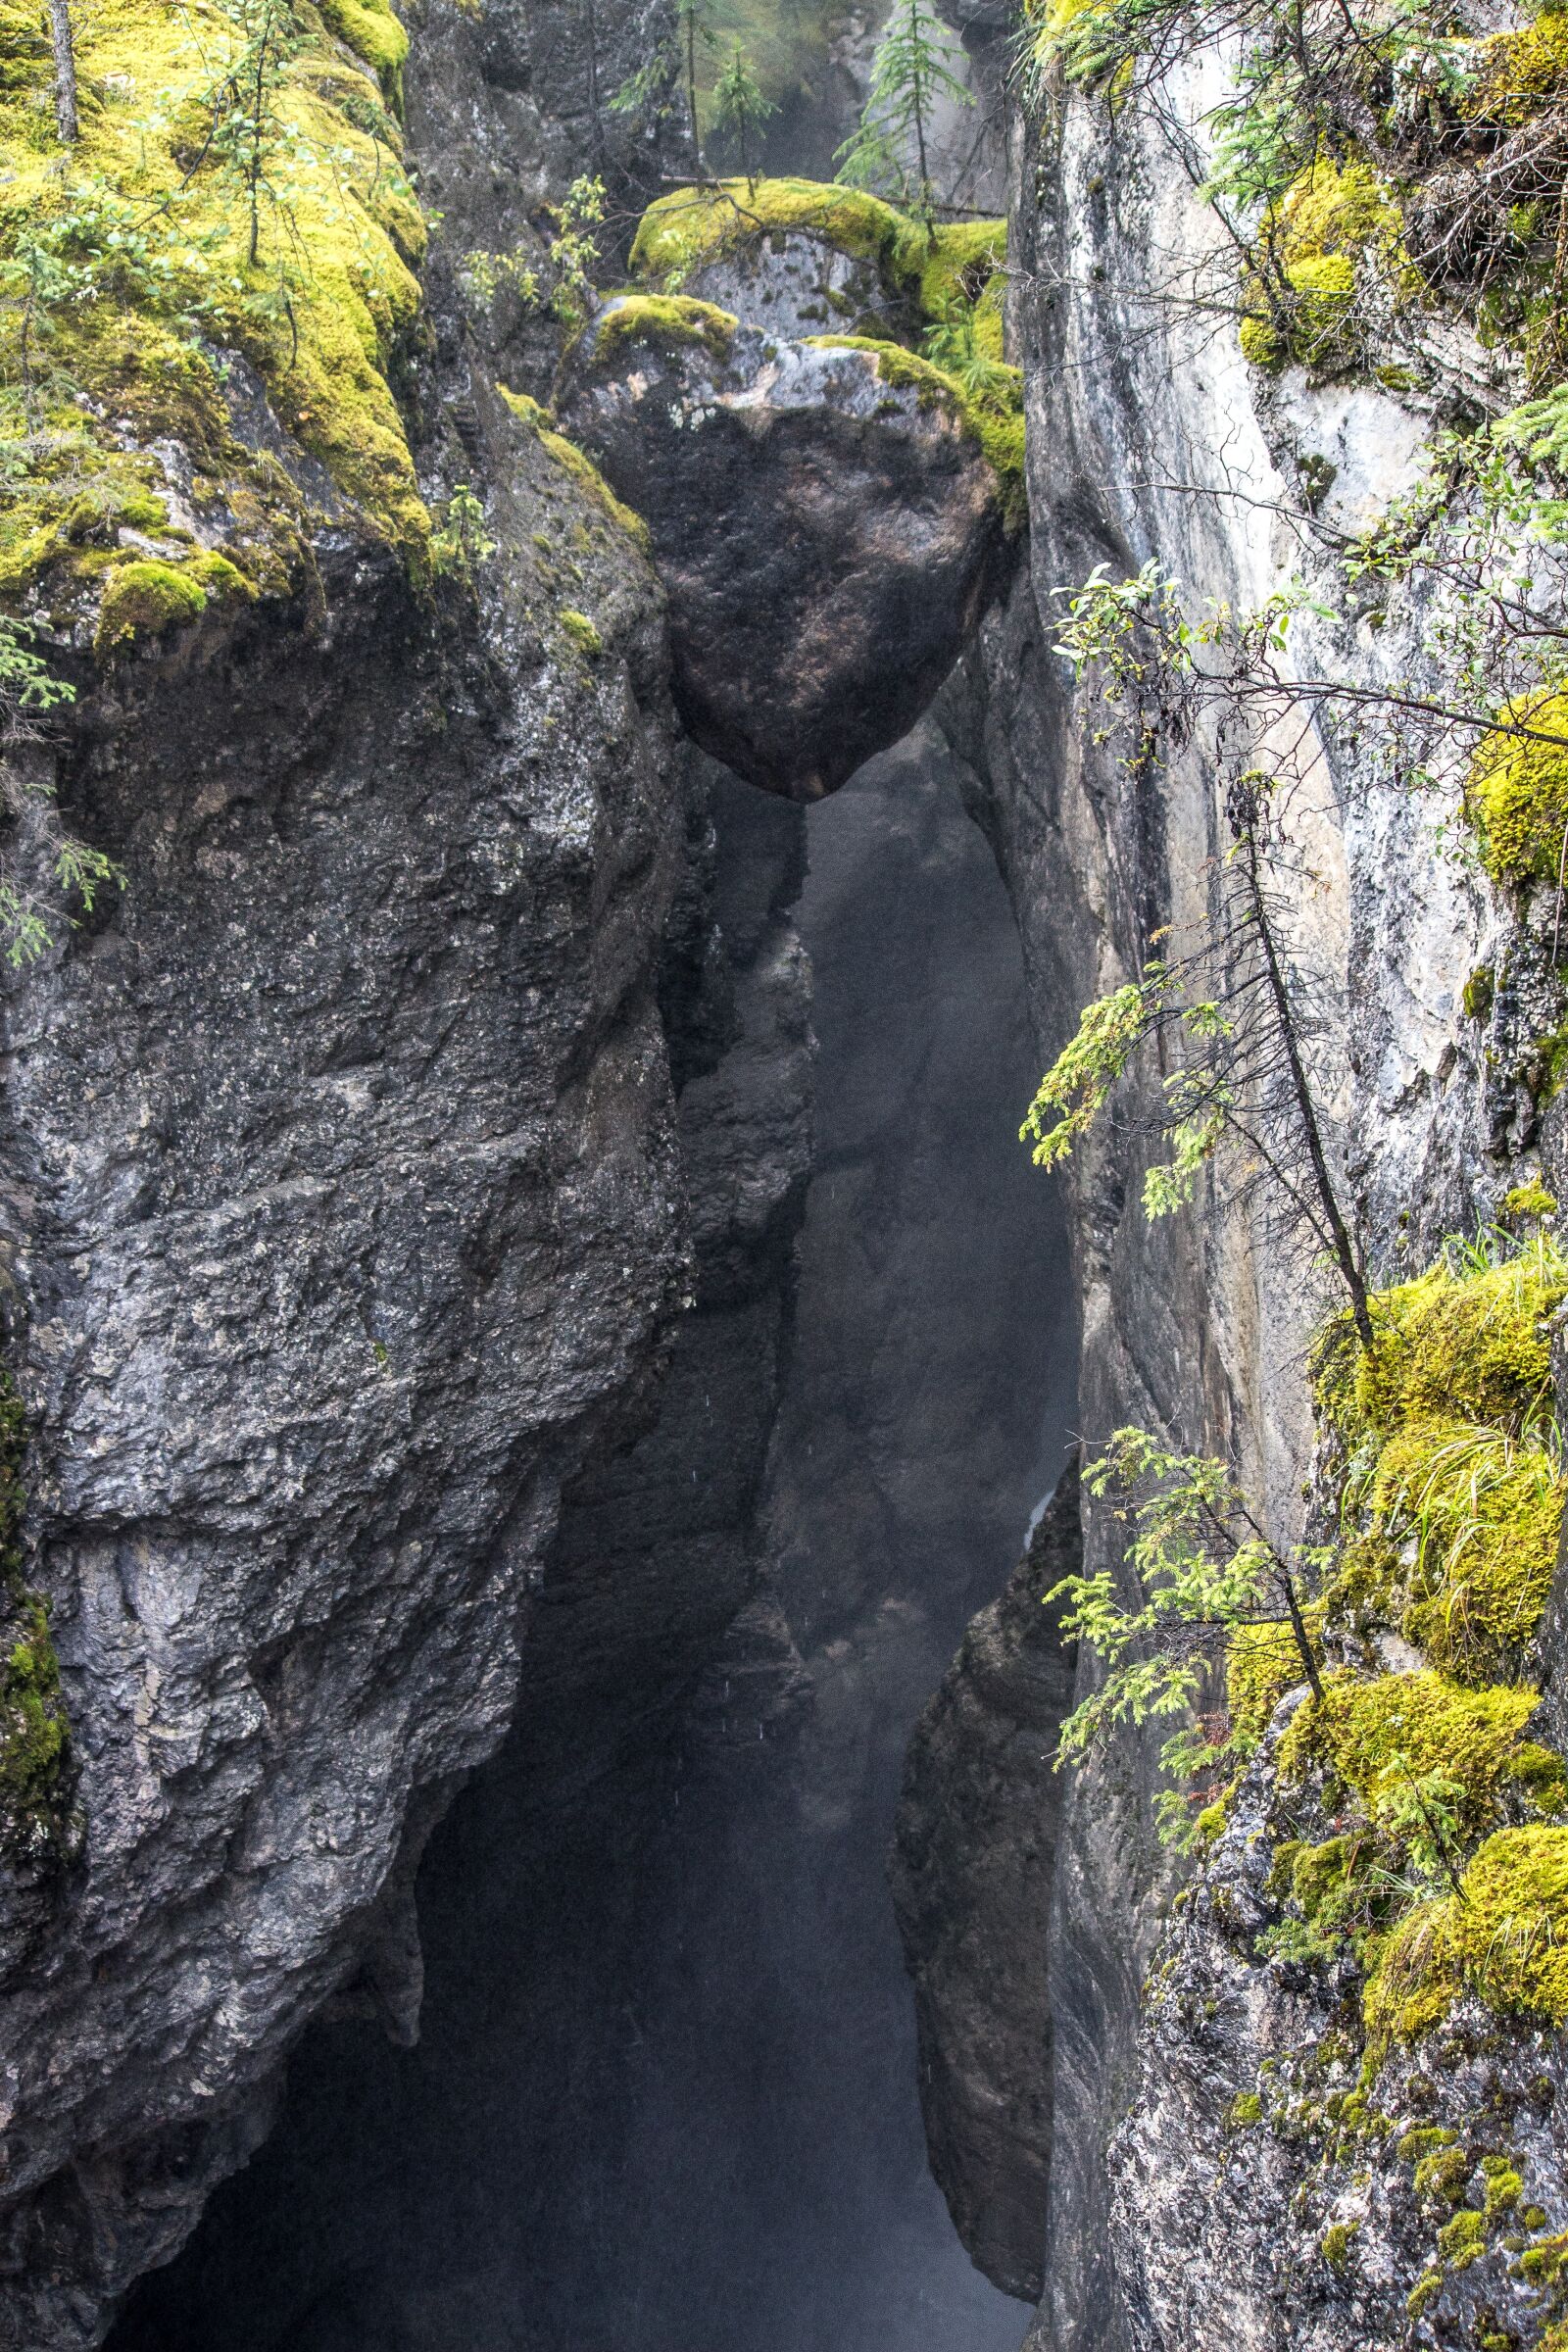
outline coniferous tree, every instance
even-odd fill
[[[703,168],[697,74],[699,48],[711,49],[715,42],[710,0],[677,0],[676,11],[686,90],[690,134],[694,159],[700,172]]]
[[[961,106],[973,105],[972,95],[952,69],[958,52],[955,37],[922,0],[900,0],[875,54],[870,87],[858,129],[837,152],[838,177],[844,183],[891,193],[929,223],[938,202],[931,172],[930,142],[935,107],[943,96]]]
[[[735,42],[713,91],[713,128],[717,132],[735,137],[742,172],[754,195],[757,175],[753,167],[753,139],[762,123],[778,110],[765,96],[752,69],[746,50]]]

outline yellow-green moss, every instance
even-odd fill
[[[1473,1687],[1519,1677],[1551,1582],[1567,1488],[1560,1468],[1551,1414],[1548,1319],[1568,1293],[1568,1262],[1551,1234],[1541,1228],[1495,1263],[1446,1256],[1426,1274],[1373,1298],[1374,1346],[1363,1353],[1343,1318],[1320,1348],[1314,1375],[1320,1418],[1336,1432],[1348,1454],[1346,1538],[1327,1596],[1331,1619],[1362,1625],[1395,1624],[1454,1681]]]
[[[387,104],[400,112],[402,103],[402,71],[410,45],[406,29],[384,0],[317,0],[325,23],[375,71]]]
[[[1351,2245],[1360,2226],[1357,2221],[1348,2223],[1342,2222],[1331,2225],[1320,2241],[1320,2251],[1327,2266],[1337,2277],[1343,2277],[1348,2269]]]
[[[1537,878],[1555,882],[1561,873],[1568,835],[1568,694],[1557,692],[1532,696],[1510,706],[1503,715],[1510,722],[1563,738],[1559,743],[1495,730],[1483,736],[1472,759],[1466,790],[1466,808],[1477,830],[1486,870],[1499,883],[1524,883]]]
[[[100,656],[126,642],[157,638],[171,628],[194,621],[207,609],[207,593],[191,572],[157,560],[143,559],[117,564],[106,576],[95,641]]]
[[[80,143],[64,156],[52,134],[46,56],[0,82],[0,263],[10,298],[0,309],[0,401],[10,432],[28,424],[29,470],[11,484],[0,523],[0,591],[14,596],[51,568],[66,580],[87,576],[63,528],[67,508],[84,493],[109,505],[157,439],[176,438],[190,453],[198,483],[221,492],[237,533],[228,555],[260,588],[279,588],[299,568],[301,498],[274,464],[236,441],[212,353],[237,349],[263,376],[274,412],[368,525],[419,565],[430,530],[387,371],[416,330],[420,297],[413,272],[425,241],[420,210],[376,126],[385,121],[376,94],[308,10],[274,99],[283,143],[274,176],[284,209],[263,205],[259,265],[249,265],[246,203],[208,142],[221,65],[238,36],[212,0],[171,12],[160,0],[106,0],[77,21],[78,68],[86,92]],[[41,239],[70,267],[70,298],[45,302],[30,323],[34,415],[22,418],[21,286],[29,243]],[[404,36],[381,0],[347,0],[355,21],[348,35],[388,65]],[[141,447],[123,447],[122,418]]]
[[[1337,1319],[1319,1352],[1314,1377],[1319,1410],[1350,1447],[1417,1421],[1472,1421],[1517,1433],[1530,1425],[1548,1404],[1550,1386],[1548,1319],[1568,1294],[1568,1258],[1553,1238],[1543,1236],[1494,1264],[1467,1266],[1446,1256],[1422,1275],[1373,1297],[1374,1347],[1364,1353],[1355,1347],[1348,1316]]]
[[[1388,1674],[1368,1679],[1341,1669],[1325,1678],[1323,1701],[1309,1700],[1293,1716],[1279,1746],[1279,1770],[1283,1783],[1298,1782],[1313,1768],[1327,1771],[1373,1820],[1391,1798],[1398,1798],[1413,1779],[1440,1772],[1452,1787],[1460,1831],[1472,1838],[1494,1824],[1501,1804],[1523,1797],[1543,1811],[1559,1811],[1568,1800],[1563,1765],[1549,1749],[1523,1737],[1540,1701],[1532,1687],[1465,1688],[1433,1671]]]
[[[1240,2093],[1233,2099],[1227,2112],[1227,2129],[1233,2132],[1255,2127],[1262,2119],[1262,2099],[1256,2092]]]
[[[1370,255],[1373,266],[1403,278],[1409,270],[1400,241],[1401,217],[1395,195],[1365,166],[1352,162],[1338,166],[1323,158],[1300,174],[1275,207],[1264,229],[1284,288],[1260,275],[1250,280],[1244,296],[1247,313],[1240,330],[1244,354],[1256,365],[1273,368],[1292,358],[1311,367],[1338,364],[1351,356],[1345,339],[1362,269]]]
[[[1510,1188],[1501,1204],[1500,1214],[1503,1219],[1516,1226],[1554,1217],[1558,1209],[1557,1198],[1538,1179]]]
[[[629,294],[615,297],[612,306],[601,313],[590,330],[595,364],[611,363],[630,342],[647,341],[665,351],[698,344],[719,362],[728,356],[738,324],[735,316],[712,304],[681,296]]]
[[[862,351],[874,357],[879,377],[891,387],[913,390],[921,407],[942,406],[971,434],[996,474],[1002,491],[1004,518],[1009,532],[1021,528],[1027,514],[1024,480],[1025,434],[1020,371],[1008,368],[1008,406],[969,395],[956,377],[904,346],[858,336],[821,336],[808,339],[814,348]]]
[[[554,430],[552,414],[531,398],[501,385],[497,387],[514,416],[533,430],[544,450],[616,528],[629,537],[644,557],[651,557],[652,545],[648,526],[644,518],[619,499],[588,456],[566,437]]]
[[[576,648],[589,660],[597,660],[603,652],[603,641],[599,629],[588,616],[573,609],[564,607],[559,614],[562,625]]]
[[[1568,91],[1568,15],[1557,9],[1544,10],[1525,26],[1493,36],[1481,44],[1474,62],[1474,80],[1463,104],[1469,119],[1495,128],[1516,128]]]
[[[1568,2022],[1568,1828],[1529,1827],[1499,1830],[1479,1848],[1462,1875],[1463,1899],[1454,1893],[1421,1905],[1396,1930],[1365,1988],[1363,2007],[1369,2033],[1376,2041],[1415,2039],[1441,2023],[1461,1993],[1473,1993],[1496,2011],[1558,2026]]]

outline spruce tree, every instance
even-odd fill
[[[746,51],[738,42],[734,44],[713,91],[713,130],[734,137],[739,153],[741,169],[755,197],[756,175],[753,166],[752,142],[760,125],[778,109],[766,98],[753,71]]]
[[[897,0],[896,10],[876,50],[868,94],[858,129],[837,152],[840,182],[890,193],[929,223],[936,207],[929,149],[934,108],[943,95],[962,106],[973,105],[972,95],[952,69],[958,52],[955,37],[922,0]]]

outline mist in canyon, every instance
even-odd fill
[[[906,1744],[971,1613],[1005,1582],[1036,1504],[1061,1467],[1072,1412],[1074,1335],[1059,1210],[1015,1136],[1035,1075],[1016,929],[988,847],[962,808],[958,767],[929,724],[808,815],[711,771],[704,787],[715,925],[737,1005],[717,1067],[751,1067],[751,1096],[729,1096],[725,1183],[733,1203],[780,1103],[808,1073],[814,1107],[808,1182],[781,1203],[739,1275],[716,1242],[699,1310],[683,1330],[651,1432],[566,1509],[556,1568],[569,1620],[572,1550],[626,1546],[628,1579],[727,1548],[756,1591],[714,1661],[686,1677],[655,1640],[646,1701],[575,1681],[523,1704],[510,1744],[462,1793],[430,1843],[416,1886],[426,1983],[418,2046],[401,2049],[356,2021],[317,2024],[296,2051],[272,2138],[220,2192],[182,2257],[140,2284],[111,2342],[125,2352],[1013,2352],[1026,2315],[971,2268],[926,2169],[912,2018],[884,1874]],[[703,981],[686,1008],[700,1092]]]

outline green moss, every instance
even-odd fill
[[[207,609],[207,592],[191,572],[157,560],[146,559],[118,564],[106,576],[94,647],[101,656],[128,642],[157,638],[172,627],[192,622]]]
[[[1233,2099],[1227,2112],[1226,2128],[1233,2132],[1251,2128],[1261,2122],[1263,2109],[1261,2096],[1255,2092],[1240,2093]]]
[[[615,297],[610,307],[600,313],[592,332],[592,358],[596,365],[613,362],[627,345],[643,340],[666,351],[699,344],[716,361],[727,359],[738,324],[735,316],[714,305],[680,296],[629,294]]]
[[[1531,24],[1483,42],[1475,63],[1473,82],[1464,102],[1464,111],[1471,121],[1503,130],[1518,127],[1568,93],[1568,15],[1557,9],[1544,9]]]
[[[1491,2155],[1482,2158],[1482,2172],[1485,2181],[1485,2212],[1488,2223],[1497,2223],[1512,2215],[1520,2207],[1524,2192],[1523,2179],[1515,2164],[1505,2157]]]
[[[385,0],[317,0],[325,23],[375,71],[387,104],[400,114],[402,103],[402,73],[409,46],[408,33]]]
[[[554,430],[552,414],[526,395],[514,393],[502,384],[498,388],[512,415],[534,431],[541,445],[554,462],[617,529],[631,539],[645,559],[652,556],[651,536],[645,519],[616,496],[594,464],[573,442]],[[549,542],[535,534],[536,543],[548,548]]]
[[[1348,2223],[1336,2223],[1329,2228],[1320,2242],[1320,2251],[1327,2266],[1338,2277],[1343,2278],[1348,2270],[1351,2246],[1360,2225],[1354,2221]]]
[[[1310,367],[1340,366],[1355,356],[1348,336],[1362,270],[1370,267],[1402,279],[1409,274],[1400,240],[1401,217],[1396,195],[1366,167],[1353,161],[1339,166],[1324,158],[1303,172],[1275,207],[1264,228],[1278,277],[1253,276],[1244,293],[1247,313],[1240,329],[1243,352],[1255,365],[1275,368],[1291,358]]]
[[[1439,2232],[1439,2250],[1444,2260],[1452,2272],[1461,2273],[1484,2255],[1486,2248],[1486,2229],[1484,2215],[1469,2209],[1462,2209]]]
[[[1558,1207],[1557,1199],[1539,1181],[1539,1178],[1510,1189],[1502,1200],[1500,1213],[1502,1218],[1517,1226],[1555,1217]]]
[[[1536,879],[1555,882],[1562,871],[1568,833],[1568,693],[1536,694],[1507,707],[1505,720],[1563,738],[1557,743],[1494,730],[1482,738],[1472,759],[1466,789],[1466,808],[1478,834],[1486,871],[1499,884],[1523,884]]]
[[[1365,1988],[1362,2008],[1373,2040],[1413,2040],[1441,2023],[1461,1993],[1470,1991],[1499,2013],[1560,2026],[1568,2021],[1568,1828],[1529,1827],[1500,1830],[1483,1843],[1462,1874],[1462,1896],[1449,1894],[1418,1906],[1395,1932]]]
[[[1454,1680],[1472,1686],[1518,1678],[1550,1584],[1567,1490],[1551,1437],[1548,1320],[1568,1293],[1568,1261],[1549,1233],[1541,1229],[1494,1263],[1446,1257],[1423,1276],[1374,1298],[1375,1345],[1363,1354],[1343,1319],[1320,1348],[1314,1374],[1320,1417],[1336,1432],[1348,1457],[1346,1541],[1328,1601],[1335,1622],[1396,1624]]]
[[[1439,1772],[1451,1787],[1463,1833],[1472,1837],[1494,1825],[1500,1808],[1524,1792],[1539,1811],[1555,1811],[1568,1802],[1568,1785],[1560,1759],[1523,1735],[1539,1704],[1539,1692],[1527,1687],[1464,1688],[1434,1672],[1387,1674],[1369,1680],[1340,1669],[1325,1679],[1323,1701],[1308,1700],[1296,1712],[1280,1743],[1279,1768],[1282,1783],[1299,1782],[1312,1768],[1324,1771],[1373,1819],[1416,1778]]]
[[[559,614],[562,625],[577,649],[589,660],[597,660],[603,652],[603,642],[599,629],[588,616],[573,609],[564,608]]]
[[[940,406],[953,415],[977,443],[997,476],[1002,493],[1004,523],[1009,532],[1019,529],[1027,517],[1024,472],[1025,447],[1020,374],[1015,370],[1004,371],[1017,382],[1010,388],[1015,405],[1001,406],[969,395],[955,376],[903,346],[863,337],[822,336],[809,339],[814,348],[862,351],[874,357],[879,378],[894,388],[913,391],[921,407]]]
[[[275,415],[371,529],[420,566],[430,531],[389,377],[419,328],[420,293],[413,272],[425,241],[421,213],[380,131],[386,121],[372,88],[309,10],[277,89],[277,204],[263,207],[258,263],[250,264],[247,206],[209,141],[220,67],[238,35],[210,0],[172,12],[158,0],[102,0],[76,25],[78,70],[85,92],[112,91],[110,102],[84,104],[81,141],[64,160],[49,128],[47,57],[0,85],[0,425],[24,445],[26,461],[0,513],[0,592],[15,597],[44,577],[53,599],[93,575],[78,537],[85,506],[145,531],[167,529],[158,466],[140,453],[169,438],[190,453],[199,502],[221,499],[231,563],[265,592],[286,588],[304,567],[304,500],[275,463],[235,439],[220,378],[221,353],[238,351],[262,375]],[[37,249],[66,288],[30,320],[33,415],[23,416],[20,285]],[[384,68],[395,63],[404,35],[381,0],[346,0],[342,25]],[[126,449],[122,419],[141,447]]]
[[[1462,1005],[1467,1018],[1483,1023],[1490,1018],[1495,995],[1495,978],[1492,965],[1477,966],[1466,980],[1462,993]]]
[[[21,1539],[24,1493],[22,1474],[27,1437],[21,1402],[8,1377],[0,1376],[0,1621],[5,1629],[0,1650],[0,1850],[14,1863],[49,1868],[73,1857],[80,1835],[73,1807],[75,1775],[59,1669],[44,1598],[25,1584]]]
[[[1418,1422],[1466,1420],[1520,1433],[1538,1417],[1548,1400],[1550,1372],[1548,1319],[1568,1294],[1568,1258],[1548,1236],[1491,1264],[1467,1266],[1446,1256],[1421,1276],[1374,1296],[1375,1345],[1366,1353],[1346,1346],[1348,1318],[1337,1318],[1318,1353],[1313,1376],[1320,1411],[1349,1446]]]

